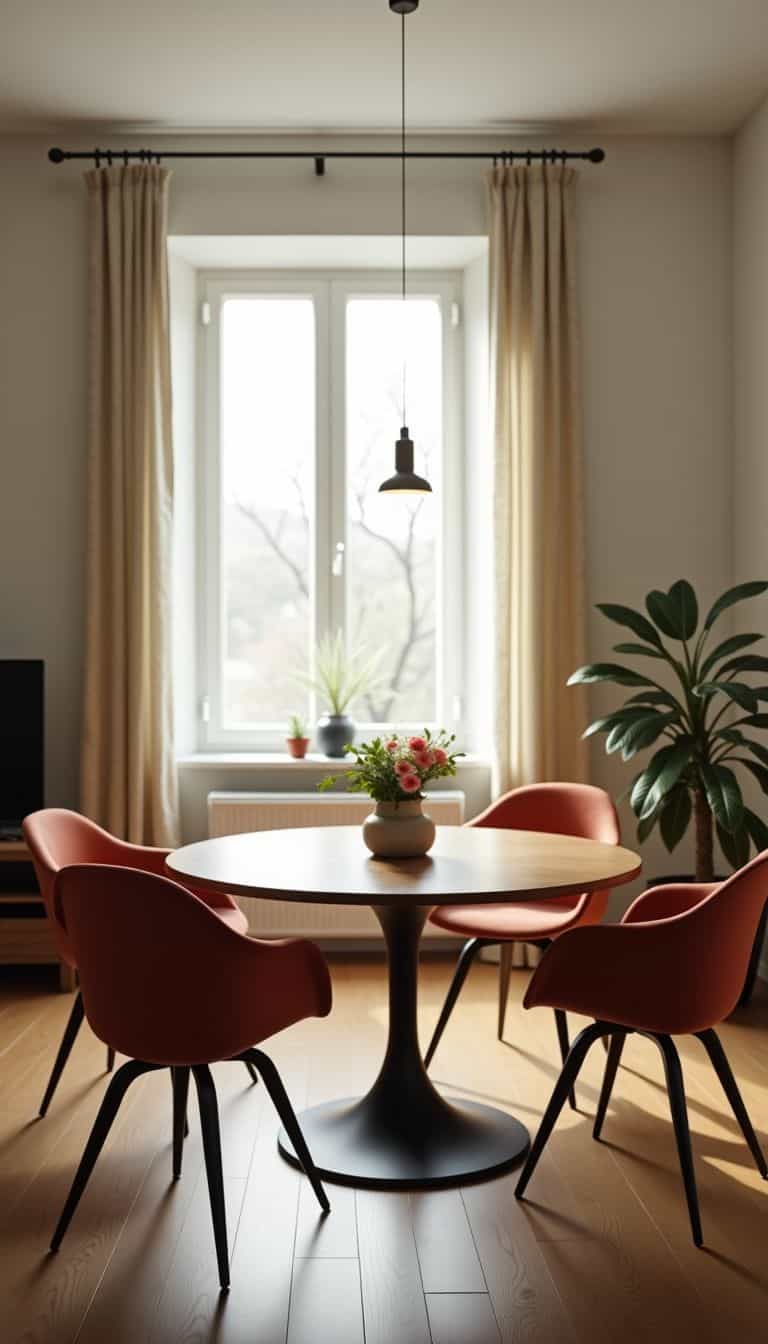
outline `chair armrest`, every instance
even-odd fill
[[[670,883],[648,889],[637,897],[628,908],[621,921],[622,925],[653,921],[664,920],[681,914],[696,907],[716,889],[719,883]]]
[[[584,926],[566,931],[553,941],[533,974],[524,1001],[524,1007],[545,1006],[577,1012],[591,1018],[613,1022],[635,1029],[663,1033],[686,1033],[702,1029],[720,1018],[712,1014],[707,974],[708,929],[686,912],[660,920],[629,924]]]

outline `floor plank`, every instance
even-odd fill
[[[316,1344],[320,1340],[334,1341],[334,1344],[364,1344],[364,1335],[359,1266],[357,1259],[315,1259],[295,1259],[291,1292],[288,1344]]]
[[[500,1335],[490,1298],[485,1293],[445,1293],[427,1295],[428,1312],[433,1344],[500,1344]]]
[[[361,1280],[366,1344],[389,1344],[396,1339],[399,1344],[430,1344],[430,1333],[422,1281],[411,1216],[410,1198],[406,1193],[383,1193],[361,1190],[356,1194]]]
[[[414,1233],[425,1293],[486,1293],[486,1284],[459,1190],[445,1190],[411,1195],[411,1205]]]

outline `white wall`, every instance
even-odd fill
[[[733,572],[735,581],[768,577],[768,526],[766,519],[768,496],[768,100],[751,116],[735,140],[733,163],[733,387],[734,409],[733,466]],[[753,803],[762,814],[759,796],[752,790]],[[764,953],[763,972],[768,976],[768,956]]]
[[[730,149],[723,139],[606,139],[607,163],[582,169],[580,215],[590,594],[592,599],[639,602],[647,588],[687,574],[707,596],[730,580],[729,429],[730,361]],[[0,408],[4,524],[0,528],[0,656],[45,656],[50,671],[48,797],[51,803],[75,803],[82,625],[85,378],[85,224],[79,166],[50,167],[45,158],[46,143],[33,140],[1,142],[5,194],[0,227],[2,392]],[[188,162],[175,167],[169,229],[177,234],[383,234],[399,228],[398,164],[328,163],[327,177],[316,180],[310,163]],[[487,228],[482,164],[439,162],[410,168],[409,221],[413,233],[483,234]],[[594,775],[618,792],[626,773],[597,752]],[[604,622],[593,622],[592,652],[604,655],[612,641]],[[664,872],[670,863],[649,847],[648,868]]]

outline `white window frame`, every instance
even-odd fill
[[[222,635],[220,544],[220,392],[219,369],[221,310],[225,299],[249,294],[312,298],[316,310],[316,421],[315,506],[311,524],[310,590],[314,593],[312,637],[345,623],[346,578],[333,578],[331,568],[337,542],[346,543],[346,467],[345,316],[347,299],[399,294],[400,276],[396,270],[326,271],[198,271],[198,304],[201,315],[198,366],[197,463],[197,664],[200,708],[198,747],[200,751],[284,751],[285,724],[267,724],[254,728],[225,728],[223,724],[219,652]],[[409,271],[408,295],[438,299],[441,308],[443,347],[443,447],[439,502],[436,609],[440,614],[436,654],[436,725],[461,736],[463,671],[463,443],[464,362],[459,314],[462,291],[461,271]],[[358,740],[385,725],[358,722]],[[310,708],[312,727],[322,709],[312,696]],[[399,729],[422,729],[425,724],[397,722]],[[393,424],[393,456],[399,426]],[[412,426],[418,448],[418,427]]]

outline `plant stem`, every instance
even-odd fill
[[[694,791],[695,837],[695,881],[709,883],[714,881],[713,852],[713,829],[712,814],[704,790],[697,787]]]

